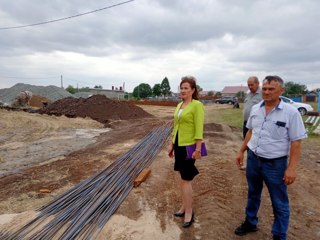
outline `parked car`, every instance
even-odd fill
[[[225,104],[226,103],[231,105],[232,104],[234,105],[237,101],[238,103],[238,101],[237,97],[229,96],[225,96],[223,97],[215,100],[215,103],[221,104]]]
[[[311,111],[313,111],[313,109],[311,105],[303,103],[293,101],[293,100],[283,96],[280,96],[280,97],[284,102],[288,103],[297,108],[301,115],[304,115]]]

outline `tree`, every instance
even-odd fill
[[[72,94],[76,93],[77,90],[72,86],[70,84],[65,90],[70,93]]]
[[[245,95],[244,91],[240,91],[236,93],[235,96],[242,99],[242,97],[243,99]]]
[[[90,90],[90,88],[88,87],[81,87],[83,88],[79,88],[79,92],[89,92]]]
[[[171,94],[169,81],[167,77],[165,77],[162,81],[160,87],[161,85],[161,92],[164,97],[165,97]]]
[[[217,97],[221,97],[222,96],[221,92],[216,92],[215,96]]]
[[[124,97],[124,99],[129,100],[133,98],[133,94],[128,92],[125,92]]]
[[[133,96],[136,98],[145,98],[151,96],[152,96],[152,90],[149,84],[145,83],[143,83],[134,88],[133,92]]]
[[[159,84],[155,84],[152,90],[154,96],[155,96],[159,97],[161,94],[161,85]]]
[[[196,85],[197,89],[199,93],[203,90],[199,85]]]
[[[98,89],[102,89],[103,88],[102,85],[95,85],[94,88]]]
[[[301,95],[305,94],[307,93],[307,89],[306,85],[302,84],[295,83],[290,81],[285,83],[285,90],[284,95],[288,96]]]
[[[213,96],[213,91],[209,91],[208,94],[208,96]]]

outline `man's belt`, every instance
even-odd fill
[[[257,155],[251,150],[250,149],[257,159],[263,162],[270,162],[286,158],[288,157],[287,155],[285,156],[274,158],[271,159],[267,158],[261,157]]]

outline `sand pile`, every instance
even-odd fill
[[[74,117],[88,117],[104,124],[108,123],[110,119],[115,120],[123,120],[143,118],[150,117],[154,117],[145,111],[141,108],[133,104],[122,101],[112,100],[103,95],[94,95],[88,98],[74,98],[70,97],[59,100],[54,102],[47,107],[40,110],[40,114],[46,114],[59,116],[62,115],[73,118]]]

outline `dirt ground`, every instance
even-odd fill
[[[146,111],[156,117],[130,120],[115,120],[108,123],[108,128],[104,128],[102,124],[89,119],[60,117],[0,110],[0,233],[14,226],[21,226],[35,215],[35,210],[58,196],[82,180],[102,170],[118,157],[129,150],[149,131],[156,125],[164,121],[170,121],[175,107],[140,106]],[[238,170],[234,163],[234,159],[241,143],[241,130],[224,125],[215,124],[206,118],[205,137],[209,155],[196,163],[200,173],[194,180],[194,208],[196,219],[195,224],[186,230],[181,227],[182,219],[173,218],[173,214],[180,206],[179,175],[173,171],[173,160],[167,157],[166,148],[162,150],[151,166],[151,174],[146,181],[132,191],[102,230],[99,239],[128,240],[154,239],[159,240],[176,239],[185,240],[202,239],[206,240],[219,239],[271,239],[272,210],[268,192],[264,188],[259,217],[259,231],[243,237],[238,237],[233,234],[235,227],[243,221],[247,187],[246,184],[245,171]],[[291,205],[291,220],[288,238],[297,240],[306,239],[320,239],[320,177],[320,160],[319,149],[320,137],[307,139],[303,144],[302,155],[298,171],[298,179],[289,189]],[[207,105],[206,112],[221,106]],[[50,193],[41,193],[44,188]]]

